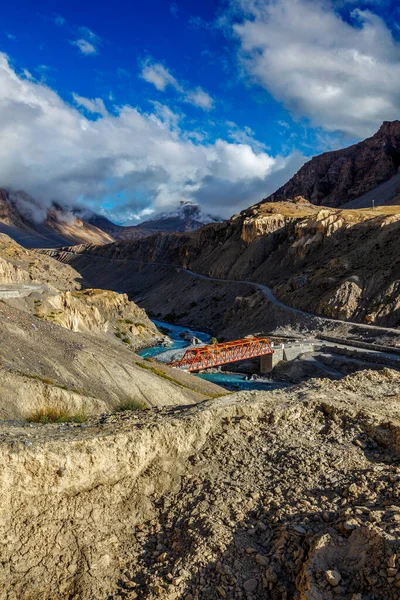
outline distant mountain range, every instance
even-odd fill
[[[258,206],[266,203],[291,201],[301,198],[313,204],[335,208],[366,208],[400,203],[400,121],[384,122],[376,135],[344,149],[322,154],[311,159],[283,186],[274,193],[260,202]],[[134,226],[117,225],[104,216],[80,209],[66,210],[55,204],[47,210],[24,192],[15,193],[0,189],[0,232],[6,233],[26,247],[56,247],[84,243],[105,244],[118,240],[135,241],[158,233],[191,232],[206,224],[223,220],[204,213],[196,203],[184,201],[172,212],[159,214],[149,220]],[[251,212],[252,208],[242,211],[244,215]]]
[[[27,248],[54,247],[73,245],[83,243],[103,244],[112,242],[116,240],[136,240],[161,232],[178,232],[193,231],[209,222],[219,220],[209,215],[204,215],[198,205],[188,202],[182,202],[175,212],[160,214],[154,219],[135,226],[122,226],[114,223],[104,216],[79,209],[73,210],[65,210],[61,206],[54,204],[51,209],[46,209],[31,197],[23,192],[14,193],[0,188],[0,233],[5,233]]]
[[[134,226],[123,226],[117,225],[105,217],[97,214],[85,215],[87,222],[97,227],[110,235],[117,240],[131,240],[140,239],[156,233],[169,232],[185,232],[194,231],[206,224],[213,222],[220,222],[222,219],[203,213],[199,205],[189,201],[181,201],[178,207],[173,211],[156,215],[153,219],[146,221]]]

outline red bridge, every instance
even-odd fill
[[[186,370],[190,372],[257,357],[274,353],[272,346],[267,338],[248,337],[246,338],[229,342],[202,346],[188,349],[180,360],[170,363],[169,366]]]

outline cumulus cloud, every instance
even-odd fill
[[[354,136],[363,137],[374,132],[383,120],[398,118],[400,102],[400,46],[383,20],[371,10],[353,9],[350,15],[350,22],[345,21],[335,9],[338,5],[329,0],[235,0],[236,11],[233,30],[240,43],[240,61],[250,77],[266,88],[277,99],[284,102],[287,108],[296,116],[308,117],[313,125],[321,126],[330,131],[341,131]]]
[[[214,105],[214,99],[200,87],[192,89],[185,85],[178,82],[178,81],[163,64],[155,62],[148,58],[142,65],[140,76],[149,83],[153,84],[159,91],[165,91],[168,86],[172,86],[180,95],[181,101],[188,103],[208,111],[212,109]]]
[[[180,124],[179,117],[165,106],[155,104],[153,112],[143,113],[129,106],[115,107],[107,112],[101,99],[91,100],[75,94],[73,99],[77,105],[99,116],[95,119],[86,117],[77,107],[65,103],[57,93],[44,84],[17,74],[10,65],[6,55],[0,53],[0,135],[3,142],[0,146],[0,187],[23,190],[48,207],[54,200],[64,206],[80,206],[98,210],[103,206],[111,207],[120,222],[138,218],[149,211],[169,210],[183,200],[197,200],[210,207],[214,213],[226,216],[257,201],[271,190],[270,182],[277,186],[284,181],[298,169],[304,158],[297,156],[288,158],[273,157],[244,143],[231,143],[222,140],[209,144],[193,141]]]
[[[185,102],[192,104],[207,111],[212,109],[214,105],[214,101],[212,97],[206,92],[199,87],[196,88],[196,89],[188,91],[184,97]]]

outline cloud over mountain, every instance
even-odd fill
[[[105,202],[122,221],[129,214],[133,217],[145,208],[152,207],[157,211],[170,209],[182,200],[196,199],[218,214],[228,215],[266,195],[292,175],[304,160],[300,155],[289,158],[274,157],[245,143],[231,143],[221,140],[212,143],[195,143],[180,122],[179,117],[166,107],[156,105],[150,114],[129,106],[111,107],[107,110],[102,99],[88,99],[74,94],[74,101],[90,113],[87,117],[75,107],[67,103],[54,91],[42,83],[29,79],[16,73],[5,54],[0,54],[0,133],[2,141],[0,148],[0,186],[24,190],[47,205],[54,200],[66,205],[79,205],[97,209]]]

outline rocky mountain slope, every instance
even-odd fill
[[[98,228],[55,205],[49,210],[45,209],[31,197],[22,192],[12,193],[0,188],[0,233],[8,235],[27,248],[40,247],[55,247],[60,245],[82,243],[110,243],[114,238]]]
[[[159,368],[141,359],[133,351],[164,339],[144,311],[130,301],[126,295],[104,290],[82,289],[83,279],[70,266],[62,265],[45,255],[24,249],[6,236],[0,234],[0,419],[27,418],[36,410],[55,408],[74,414],[83,410],[89,414],[116,410],[123,404],[138,402],[148,406],[161,405],[190,404],[220,393],[219,387],[185,373],[177,372],[163,366]]]
[[[0,534],[3,541],[0,553],[0,600],[78,598],[82,600],[228,599],[360,600],[398,600],[400,587],[399,493],[400,489],[399,418],[400,379],[398,372],[363,372],[338,382],[314,381],[288,390],[234,394],[196,406],[92,418],[84,429],[76,425],[29,426],[18,423],[0,427]]]
[[[233,217],[230,222],[210,224],[195,232],[186,234],[163,234],[135,242],[120,242],[103,246],[83,246],[74,248],[75,255],[58,253],[60,259],[70,263],[87,277],[95,279],[99,270],[95,256],[120,261],[109,275],[121,284],[120,271],[126,269],[130,260],[137,260],[146,263],[175,264],[205,275],[223,279],[257,282],[271,286],[275,295],[286,304],[318,315],[395,327],[400,326],[400,260],[398,252],[398,242],[400,231],[400,207],[383,207],[372,210],[343,210],[316,207],[300,198],[293,202],[261,204]],[[131,285],[139,296],[140,291],[147,291],[145,296],[151,303],[151,291],[157,284],[157,277],[148,286],[145,279],[139,277],[135,287],[132,279],[127,279],[125,290]],[[179,314],[182,299],[179,295],[173,312]],[[218,310],[229,308],[220,304]],[[194,291],[192,301],[196,300]]]
[[[400,164],[400,121],[384,122],[379,131],[373,136],[359,143],[344,149],[325,153],[315,157],[304,165],[291,180],[263,201],[280,202],[300,196],[317,205],[336,207],[342,206],[363,196],[367,193],[376,190],[375,198],[370,198],[367,207],[372,206],[372,199],[377,205],[384,204],[400,204],[400,182],[398,177]],[[394,183],[383,190],[376,188],[385,182],[391,181]]]

